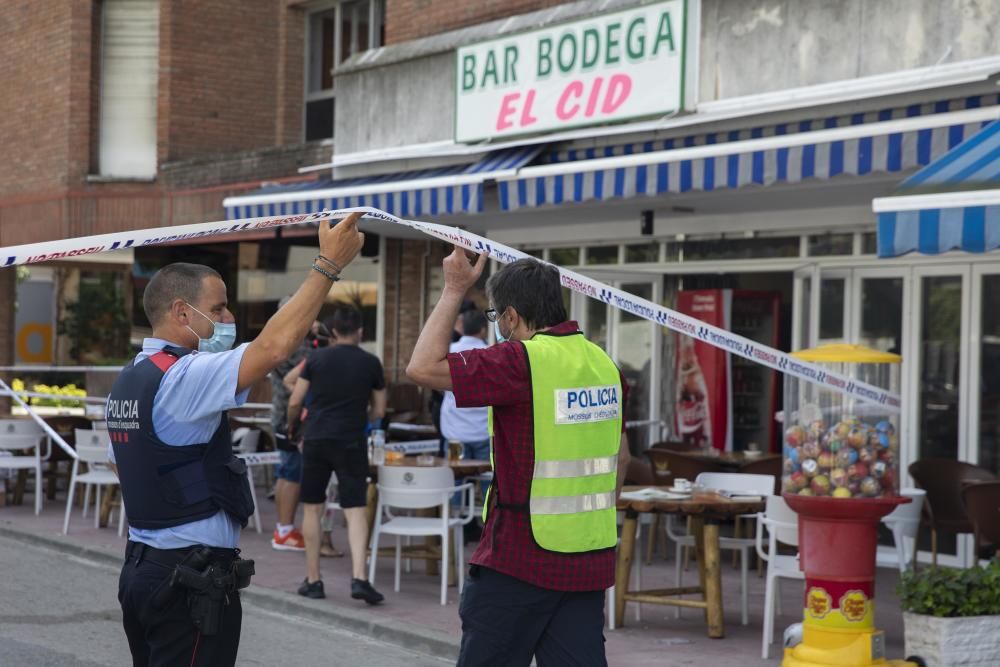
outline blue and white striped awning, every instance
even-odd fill
[[[228,219],[236,219],[317,212],[322,210],[363,206],[371,206],[400,217],[464,213],[469,215],[483,211],[483,181],[515,173],[517,169],[535,158],[544,145],[511,148],[492,152],[473,164],[338,180],[324,180],[265,186],[249,194],[225,199],[223,203]]]
[[[872,208],[877,214],[877,243],[879,257],[894,257],[914,251],[926,254],[937,254],[957,249],[969,252],[985,252],[1000,247],[1000,120],[994,122],[901,183],[899,195],[875,199]]]
[[[993,94],[872,112],[742,130],[594,148],[581,148],[552,152],[542,156],[545,163],[522,168],[517,173],[498,179],[500,205],[503,210],[578,202],[701,191],[832,178],[842,174],[857,175],[900,172],[928,164],[975,133],[994,117],[990,112],[1000,104],[1000,95]]]

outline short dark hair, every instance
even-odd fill
[[[216,270],[204,265],[179,262],[170,264],[157,271],[144,290],[142,301],[144,310],[150,325],[154,326],[165,316],[175,299],[181,299],[192,305],[200,299],[205,278],[212,277],[223,279]]]
[[[554,266],[532,258],[524,258],[502,267],[487,280],[486,291],[498,316],[502,314],[507,307],[513,307],[532,329],[541,329],[551,327],[567,320],[567,315],[562,295],[559,273]]]
[[[486,318],[483,312],[478,310],[467,310],[462,315],[462,329],[465,336],[475,336],[480,334],[485,329],[487,322]]]
[[[338,306],[331,317],[324,322],[327,328],[339,335],[352,335],[362,328],[362,317],[360,312],[356,308],[349,306]]]

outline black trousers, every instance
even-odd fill
[[[463,633],[458,667],[500,666],[507,667],[528,667],[534,655],[539,667],[607,667],[603,634],[604,618],[604,591],[564,592],[544,589],[490,569],[473,565],[466,580],[459,611],[462,622]]]
[[[150,549],[129,541],[119,583],[119,600],[123,613],[123,623],[135,667],[172,667],[176,666],[225,667],[235,665],[241,630],[242,610],[238,592],[229,593],[229,604],[225,609],[220,631],[212,636],[202,636],[192,622],[185,593],[180,592],[160,609],[149,604],[157,591],[166,585],[173,568],[150,559],[149,552],[154,551],[162,555],[171,552]],[[178,563],[183,554],[177,553]]]

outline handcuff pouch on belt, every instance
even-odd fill
[[[193,550],[174,568],[165,585],[153,600],[153,606],[162,608],[180,591],[185,592],[192,622],[202,635],[209,636],[218,634],[225,608],[230,602],[229,594],[249,586],[252,577],[255,573],[254,561],[237,558],[229,565],[224,565],[212,557],[211,549],[203,547]]]

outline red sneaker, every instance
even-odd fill
[[[280,537],[279,532],[275,530],[272,537],[272,546],[275,550],[298,551],[305,551],[305,546],[304,537],[297,529],[293,529],[283,538]]]

